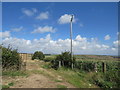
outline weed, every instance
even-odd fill
[[[10,86],[13,86],[15,84],[12,82],[7,84]]]
[[[2,88],[10,88],[10,86],[8,85],[2,85]]]
[[[42,68],[47,69],[48,69],[52,66],[50,64],[46,64],[42,66]]]
[[[56,79],[53,81],[58,82],[62,82],[62,80],[56,80]]]

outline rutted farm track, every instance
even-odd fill
[[[16,77],[3,76],[3,85],[5,85],[11,82],[15,83],[14,84],[13,86],[10,86],[10,88],[57,88],[58,86],[59,85],[64,86],[68,88],[75,88],[75,87],[64,80],[61,76],[56,73],[54,73],[47,69],[42,68],[42,64],[43,65],[46,63],[42,61],[37,61],[37,60],[35,61],[31,60],[27,60],[26,65],[26,73],[28,73],[28,76],[14,76]]]

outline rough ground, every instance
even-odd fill
[[[64,81],[62,77],[56,74],[55,74],[47,69],[42,68],[42,65],[45,63],[41,61],[38,61],[28,60],[26,64],[26,72],[30,73],[29,74],[27,77],[23,76],[11,77],[3,77],[3,85],[7,85],[8,83],[12,82],[15,84],[9,88],[57,88],[59,84],[60,85],[65,86],[68,88],[75,88],[74,86],[70,84],[65,81]]]

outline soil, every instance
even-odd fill
[[[30,73],[29,76],[25,77],[26,76],[19,76],[13,77],[3,76],[3,80],[2,81],[3,85],[7,85],[9,83],[13,82],[14,84],[15,85],[9,87],[12,88],[57,88],[57,85],[62,85],[67,87],[68,88],[75,88],[74,86],[63,80],[63,78],[59,75],[57,75],[48,70],[47,70],[43,68],[42,67],[43,63],[46,63],[42,61],[33,60],[35,61],[31,60],[27,60],[26,63],[26,71],[28,71],[28,72],[36,70],[43,71],[49,75],[50,76],[47,76],[43,74],[37,73],[38,74],[32,73]],[[58,81],[53,80],[54,79],[50,77],[54,77],[57,79],[55,80],[60,80],[57,82]],[[63,81],[61,82],[59,82],[61,80]]]

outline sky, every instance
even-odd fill
[[[119,34],[118,29],[118,3],[116,2],[73,2],[75,3],[65,2],[33,2],[3,2],[2,5],[2,32],[0,32],[0,37],[2,37],[2,41],[1,43],[6,47],[10,44],[13,48],[17,48],[19,52],[24,53],[33,53],[36,51],[42,51],[43,53],[50,54],[59,54],[62,52],[66,51],[70,51],[70,18],[72,13],[74,15],[73,24],[73,53],[76,54],[88,54],[109,55],[117,55],[118,53],[118,42],[119,44],[118,37]]]

